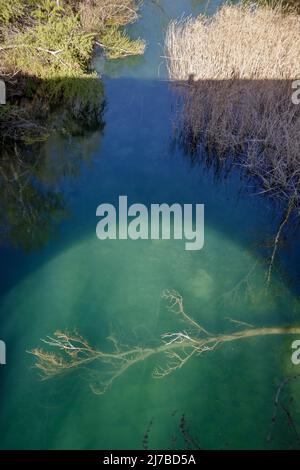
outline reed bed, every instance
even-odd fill
[[[300,205],[300,106],[293,103],[293,84],[300,76],[300,18],[295,12],[284,10],[281,6],[255,5],[224,5],[212,18],[200,15],[195,19],[190,18],[170,23],[166,37],[166,52],[169,74],[179,92],[182,103],[176,122],[177,135],[192,153],[199,153],[204,149],[208,158],[222,164],[232,162],[239,165],[260,182],[261,190],[281,200],[287,200],[299,209]]]

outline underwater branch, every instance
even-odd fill
[[[36,358],[35,366],[39,371],[43,380],[53,378],[74,370],[84,369],[89,375],[89,383],[93,393],[102,394],[112,385],[115,380],[136,364],[142,362],[155,355],[161,355],[165,359],[153,370],[153,378],[162,378],[182,367],[192,358],[215,350],[224,343],[260,336],[300,334],[300,326],[251,328],[227,334],[220,334],[214,335],[209,332],[187,314],[184,308],[182,296],[178,292],[168,290],[163,292],[163,297],[167,301],[169,310],[185,323],[185,329],[175,332],[168,332],[162,335],[158,347],[129,347],[121,345],[115,337],[108,337],[113,346],[113,350],[109,352],[94,348],[87,340],[78,334],[58,331],[42,341],[48,349],[37,348],[28,352]],[[97,369],[87,368],[97,361]]]

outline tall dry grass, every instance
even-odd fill
[[[204,147],[211,159],[218,157],[218,161],[224,162],[230,160],[241,165],[252,175],[258,178],[263,191],[282,199],[295,202],[300,208],[300,107],[292,103],[292,82],[296,79],[300,79],[300,18],[296,13],[283,11],[280,7],[233,5],[225,5],[211,18],[200,15],[198,18],[172,22],[169,26],[166,37],[166,53],[170,78],[180,84],[178,88],[183,99],[183,108],[177,120],[177,129],[186,145],[195,153]]]
[[[177,80],[187,80],[192,73],[195,80],[215,79],[219,80],[226,79],[289,79],[300,78],[300,19],[298,15],[285,13],[280,7],[235,5],[224,5],[211,19],[201,14],[195,19],[189,18],[185,20],[172,22],[168,27],[166,39],[166,47],[170,76]]]

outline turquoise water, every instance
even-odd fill
[[[293,366],[290,360],[292,339],[288,337],[258,337],[224,345],[217,351],[193,358],[181,369],[160,380],[152,378],[153,368],[164,360],[159,355],[138,363],[121,376],[104,395],[95,395],[90,388],[91,376],[84,370],[54,380],[40,381],[31,356],[26,351],[41,345],[40,340],[58,329],[77,330],[95,346],[109,350],[108,336],[114,334],[124,345],[145,345],[158,343],[161,333],[182,330],[182,325],[168,310],[161,293],[166,289],[175,289],[183,295],[186,311],[210,331],[217,333],[238,331],[240,326],[227,318],[250,323],[256,327],[298,324],[299,310],[297,231],[290,231],[278,255],[278,266],[269,289],[265,291],[266,258],[270,253],[265,246],[275,233],[281,215],[269,200],[253,195],[253,188],[245,189],[245,182],[236,172],[220,179],[202,163],[192,164],[190,158],[173,145],[174,94],[166,78],[162,47],[165,28],[172,17],[204,11],[206,1],[170,0],[159,2],[145,2],[139,22],[129,27],[132,34],[146,38],[148,46],[145,56],[106,64],[95,58],[95,65],[104,78],[106,102],[104,129],[74,140],[71,146],[59,136],[51,137],[43,152],[43,164],[37,183],[43,190],[60,195],[65,210],[52,230],[43,237],[44,242],[26,252],[22,247],[22,223],[13,244],[8,242],[1,246],[1,269],[0,336],[7,344],[7,364],[0,367],[1,389],[0,421],[2,430],[0,443],[1,449],[142,449],[144,435],[151,421],[149,448],[186,448],[179,425],[183,413],[192,435],[202,448],[287,448],[300,446],[282,408],[278,413],[270,443],[267,438],[270,431],[275,393],[284,378],[298,372],[299,366]],[[184,241],[118,240],[99,241],[96,237],[96,207],[103,202],[117,203],[118,197],[126,194],[130,203],[205,203],[205,245],[202,251],[184,251]],[[284,390],[283,398],[290,408],[296,423],[300,412],[295,381]],[[101,380],[101,368],[94,367],[95,380]],[[210,1],[207,11],[212,12],[220,2]],[[49,212],[49,220],[55,217]]]

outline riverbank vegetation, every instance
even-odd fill
[[[110,58],[117,58],[133,54],[142,54],[146,45],[141,39],[130,40],[123,26],[137,19],[139,2],[135,0],[29,0],[22,1],[7,0],[0,0],[0,78],[4,79],[7,85],[8,104],[0,109],[0,131],[2,140],[31,142],[46,137],[49,131],[49,123],[45,120],[57,105],[64,105],[64,112],[68,111],[75,119],[81,119],[86,123],[97,124],[100,120],[101,107],[103,103],[103,87],[95,72],[91,71],[90,64],[95,48],[100,48]]]
[[[279,7],[281,8],[281,10],[289,11],[296,12],[294,11],[300,12],[300,7],[299,0],[255,0],[255,3],[260,5],[267,6],[265,5],[270,6],[274,8]],[[254,4],[253,0],[244,0],[244,4]]]
[[[5,81],[7,92],[7,105],[0,105],[0,205],[2,209],[0,217],[0,243],[8,241],[26,251],[46,243],[55,226],[67,216],[68,211],[62,194],[52,187],[65,177],[73,178],[90,153],[85,151],[88,142],[99,141],[103,127],[104,90],[102,80],[91,68],[91,60],[94,52],[103,53],[111,59],[144,52],[144,41],[130,39],[123,27],[138,18],[139,0],[0,0],[0,79]],[[58,134],[61,144],[56,146],[53,158],[49,156],[43,142],[51,136],[55,139]],[[51,183],[46,191],[39,181]],[[81,138],[86,137],[86,145],[80,145]],[[51,161],[57,161],[51,168]]]
[[[300,77],[299,51],[300,47],[300,17],[294,12],[284,10],[281,6],[256,5],[224,5],[211,19],[202,15],[194,19],[171,22],[166,37],[166,52],[170,77],[179,84],[178,89],[183,100],[183,110],[178,119],[177,131],[183,142],[192,153],[200,153],[204,148],[210,161],[217,161],[218,165],[237,164],[258,180],[261,193],[265,193],[298,209],[300,204],[300,107],[292,103],[293,81]]]
[[[279,203],[283,211],[272,249],[267,277],[269,283],[276,253],[286,224],[293,215],[300,216],[300,106],[292,99],[300,72],[299,52],[300,48],[300,17],[290,2],[263,1],[258,3],[246,2],[236,5],[224,4],[213,17],[200,16],[172,22],[169,26],[166,37],[166,52],[169,74],[180,97],[181,102],[175,124],[178,141],[193,158],[204,158],[209,165],[214,165],[217,171],[237,167],[255,183],[257,193],[269,196]]]

